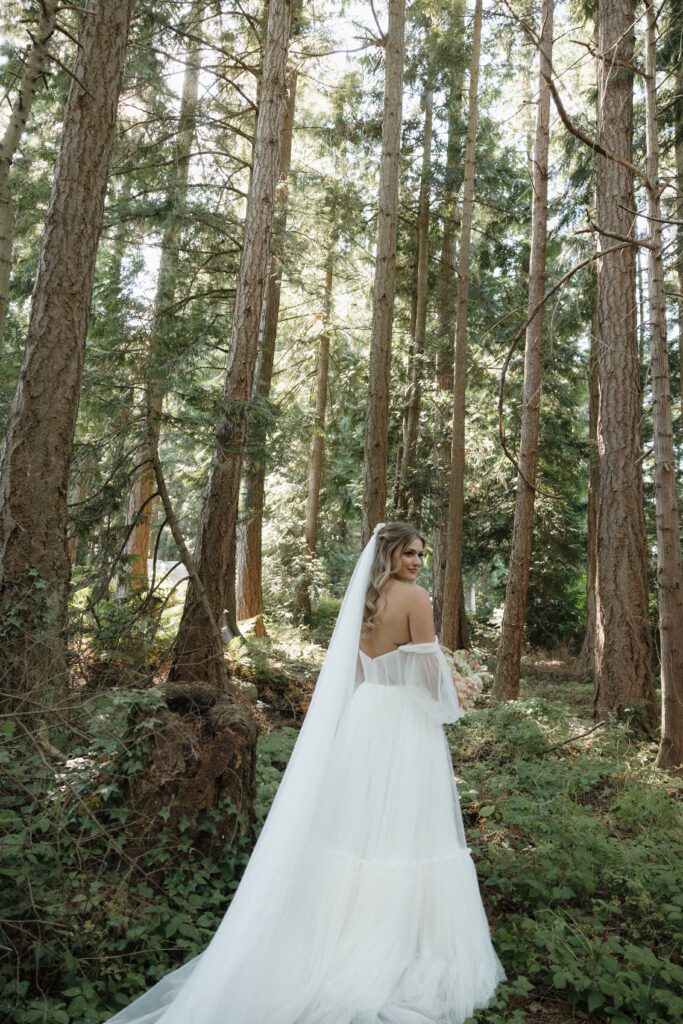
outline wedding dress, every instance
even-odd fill
[[[462,820],[458,793],[443,725],[462,716],[450,670],[438,642],[405,645],[372,659],[359,646],[363,604],[374,548],[374,535],[357,562],[308,712],[272,806],[234,898],[207,949],[168,975],[106,1024],[461,1024],[476,1009],[486,1005],[506,973],[493,947]]]

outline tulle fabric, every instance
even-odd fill
[[[270,812],[232,904],[206,950],[164,978],[107,1024],[461,1024],[476,1008],[487,1004],[505,972],[494,950],[465,833],[443,723],[455,721],[462,714],[447,664],[437,643],[404,645],[379,658],[370,659],[358,649],[362,606],[373,543],[362,554],[347,593],[307,717]]]
[[[360,652],[355,694],[339,728],[323,789],[329,797],[319,819],[319,842],[309,890],[291,921],[286,956],[281,961],[273,998],[263,1009],[263,1021],[279,1024],[460,1024],[478,1007],[487,1005],[495,988],[507,976],[492,945],[475,869],[466,842],[457,788],[442,723],[455,721],[462,715],[448,666],[437,643],[405,645],[375,660]]]
[[[440,723],[453,723],[464,714],[457,697],[450,669],[436,639],[430,643],[401,645],[393,652],[375,659],[370,658],[361,650],[358,655],[363,676],[372,682],[406,688],[425,713]]]

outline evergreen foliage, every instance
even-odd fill
[[[256,795],[252,822],[225,800],[191,829],[167,807],[142,821],[130,798],[144,774],[166,702],[160,685],[171,662],[186,580],[184,567],[170,584],[165,573],[180,560],[161,501],[152,500],[151,590],[122,598],[131,568],[129,498],[149,442],[144,394],[164,389],[158,452],[182,534],[193,550],[220,412],[252,159],[267,6],[254,0],[232,6],[206,0],[199,27],[190,24],[190,3],[135,4],[95,278],[69,487],[71,694],[36,733],[28,717],[0,714],[0,1016],[13,1024],[93,1024],[206,946],[225,912],[284,771],[357,552],[362,518],[363,462],[383,92],[385,9],[357,3],[296,5],[289,63],[299,69],[291,173],[278,189],[287,202],[287,225],[276,246],[283,279],[272,388],[245,403],[266,468],[263,550],[265,640],[235,638],[226,655],[231,676],[259,689]],[[651,766],[657,750],[632,709],[587,737],[591,684],[584,674],[550,678],[525,677],[521,699],[492,708],[484,695],[475,711],[447,731],[470,841],[496,946],[510,978],[476,1020],[490,1024],[546,1024],[572,1020],[575,1010],[598,1024],[668,1024],[683,1017],[680,781]],[[527,316],[535,52],[518,19],[534,25],[539,5],[485,5],[468,324],[464,579],[477,597],[469,618],[474,643],[488,655],[495,645],[508,572],[517,472],[500,447],[497,403],[502,365]],[[564,129],[552,110],[547,285],[542,411],[526,643],[573,662],[586,631],[589,359],[596,286],[592,257],[596,155]],[[434,455],[450,428],[436,374],[452,339],[439,320],[443,244],[454,194],[457,237],[466,123],[470,11],[458,1],[415,0],[408,7],[388,457],[390,521],[412,358],[424,91],[434,89],[426,339],[420,360],[422,395],[415,464],[408,481],[428,544],[421,584],[433,584],[433,539],[441,510]],[[17,382],[83,4],[62,8],[47,67],[11,171],[15,229],[10,302],[0,365],[0,424],[5,422]],[[683,442],[682,351],[683,84],[680,69],[683,11],[679,0],[662,8],[659,30],[660,119],[667,309],[679,484]],[[576,126],[596,135],[593,0],[575,0],[557,7],[555,59],[560,90]],[[333,268],[329,384],[317,549],[306,552],[303,532],[327,256]],[[650,625],[655,651],[658,620],[651,380],[643,257],[639,256],[638,301]],[[36,5],[9,0],[0,11],[0,87],[6,116],[20,72]],[[201,46],[201,69],[186,196],[174,196],[183,72],[191,42]],[[513,454],[519,447],[524,355],[522,340],[511,357],[502,394],[506,443]],[[47,584],[34,572],[0,630],[0,647],[30,625],[38,639],[45,624],[34,611]],[[174,300],[159,312],[155,305],[162,240],[170,223],[180,224]],[[636,75],[634,161],[645,162],[644,93]],[[155,845],[132,853],[140,833],[152,831]],[[313,599],[310,614],[301,616],[300,587]],[[645,191],[637,182],[636,206],[645,210]],[[635,60],[642,65],[639,23]]]

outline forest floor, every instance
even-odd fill
[[[627,1024],[675,1017],[644,1014],[651,986],[660,984],[666,998],[666,970],[680,970],[679,954],[673,952],[671,968],[647,926],[637,920],[655,900],[654,889],[645,897],[645,877],[661,852],[661,883],[672,900],[666,852],[641,838],[646,830],[654,835],[676,813],[662,790],[660,773],[650,771],[657,745],[640,739],[628,726],[593,726],[593,685],[576,656],[566,650],[534,651],[524,654],[520,698],[496,709],[485,687],[464,730],[447,728],[468,836],[472,838],[480,883],[496,946],[509,971],[498,1000],[473,1018],[479,1024],[562,1024],[610,1021]],[[269,639],[247,642],[233,668],[256,683],[260,696],[257,707],[263,736],[273,736],[301,723],[324,655],[325,637],[302,644],[300,631],[276,630]],[[680,899],[670,909],[669,931],[662,948],[672,950]],[[494,651],[479,646],[478,657],[492,670]],[[615,876],[624,870],[629,876],[614,893]],[[630,909],[628,924],[621,920],[619,902]],[[648,978],[639,990],[635,978],[639,968]],[[624,862],[615,870],[611,857]]]
[[[593,723],[593,707],[594,683],[587,676],[577,656],[570,654],[565,648],[557,652],[535,651],[527,653],[522,657],[520,696],[522,700],[534,697],[564,702],[570,715],[579,723],[584,724],[589,728]]]
[[[668,1024],[683,1017],[681,946],[683,895],[680,884],[681,781],[654,767],[657,745],[624,720],[592,727],[593,685],[569,651],[535,651],[524,654],[520,699],[494,706],[486,686],[469,713],[445,730],[452,757],[464,822],[495,947],[509,975],[489,1005],[468,1024]],[[225,914],[226,894],[235,890],[248,857],[249,843],[226,842],[221,816],[207,819],[198,833],[170,816],[169,805],[141,818],[130,796],[147,777],[169,712],[162,684],[168,650],[142,671],[139,662],[126,671],[120,644],[103,670],[83,674],[77,731],[59,741],[70,746],[70,760],[53,773],[20,729],[5,722],[6,752],[0,754],[12,803],[2,812],[16,898],[0,912],[0,929],[20,968],[0,964],[0,995],[11,1007],[11,1024],[94,1024],[206,945]],[[267,814],[303,721],[328,643],[333,607],[328,618],[311,630],[273,622],[270,637],[233,639],[227,653],[230,674],[257,687],[254,711],[261,729],[257,745],[255,814],[259,828]],[[479,642],[477,656],[492,671],[494,650]],[[134,854],[143,826],[154,842]],[[42,959],[38,983],[32,951],[40,946]]]

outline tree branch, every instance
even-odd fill
[[[560,496],[549,493],[530,483],[522,471],[516,458],[507,447],[504,423],[504,388],[507,371],[513,355],[522,337],[525,333],[529,325],[543,306],[574,274],[596,260],[624,248],[628,245],[638,245],[637,239],[627,242],[621,242],[604,250],[594,253],[582,260],[567,271],[558,282],[549,289],[538,302],[513,339],[504,360],[500,378],[498,404],[499,438],[505,456],[512,464],[518,474],[527,486],[537,493],[557,500]]]
[[[553,79],[555,75],[554,66],[550,63],[550,75],[542,72],[543,77],[547,84],[559,116],[567,130],[596,153],[623,166],[640,179],[649,189],[650,185],[648,176],[636,165],[626,160],[609,150],[574,123],[565,108]],[[539,49],[540,38],[533,28],[520,16],[513,9],[507,0],[500,0],[508,11],[511,16]]]
[[[168,492],[158,452],[158,447],[149,391],[146,405],[149,445],[157,486],[172,535],[207,619],[214,649],[217,677],[222,688],[227,691],[228,687],[228,678],[221,633],[219,627],[214,618],[207,594],[192,557],[186,544]]]
[[[646,186],[650,187],[649,177],[638,166],[620,157],[603,146],[575,124],[567,113],[560,96],[551,76],[543,73],[543,77],[547,84],[559,115],[567,130],[595,152],[604,157],[624,167],[641,180]]]
[[[573,736],[566,740],[542,749],[539,753],[544,754],[559,748],[586,736],[589,735],[601,726],[606,724],[606,720],[602,720],[585,732]]]

